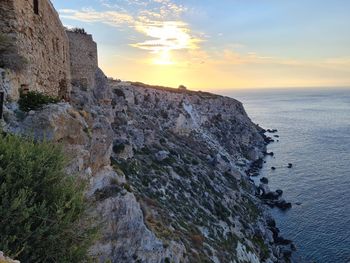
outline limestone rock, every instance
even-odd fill
[[[60,103],[58,104],[51,104],[46,106],[41,110],[37,111],[33,114],[27,116],[23,121],[18,123],[17,127],[11,127],[10,129],[17,133],[25,134],[34,136],[37,139],[44,139],[71,144],[85,145],[88,141],[88,138],[84,131],[86,129],[87,125],[84,120],[77,111],[72,108],[68,103]]]
[[[0,251],[0,262],[3,263],[20,263],[20,261],[14,260],[13,260],[10,258],[5,256],[3,252]]]
[[[97,210],[105,220],[105,224],[103,226],[104,240],[94,246],[91,251],[92,255],[98,258],[98,262],[105,262],[110,259],[113,262],[132,262],[137,261],[149,263],[161,263],[167,258],[171,258],[171,261],[178,263],[183,259],[184,247],[179,244],[172,242],[166,247],[161,240],[157,239],[155,235],[145,226],[142,211],[139,204],[136,200],[133,194],[129,193],[124,196],[109,198],[99,203]]]
[[[17,119],[15,113],[6,126],[7,131],[23,134],[32,134],[38,139],[44,138],[63,143],[67,155],[72,156],[67,172],[89,179],[90,185],[86,195],[91,202],[90,212],[95,215],[102,232],[101,237],[91,249],[91,254],[101,262],[111,261],[120,263],[139,262],[199,262],[203,261],[222,262],[259,262],[260,253],[265,253],[266,262],[285,262],[280,253],[280,247],[272,242],[279,239],[276,227],[269,226],[262,206],[244,172],[250,163],[257,163],[257,170],[266,149],[265,142],[258,129],[247,116],[241,103],[233,99],[203,92],[181,91],[105,79],[103,73],[96,71],[95,86],[86,90],[74,85],[70,103],[48,105],[23,119]],[[261,247],[254,241],[258,237],[266,247]],[[267,185],[260,185],[266,193],[270,192]]]
[[[167,151],[160,151],[156,153],[155,156],[156,160],[159,162],[163,161],[164,160],[168,157],[170,153]]]

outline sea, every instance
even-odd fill
[[[268,146],[268,151],[272,151],[276,155],[267,158],[259,177],[268,177],[270,190],[282,189],[284,198],[293,204],[292,209],[285,211],[271,209],[283,237],[294,241],[297,247],[295,262],[344,263],[350,263],[350,89],[322,88],[324,89],[270,89],[225,91],[220,93],[240,100],[252,121],[264,128],[277,129],[278,133],[270,135],[278,135],[279,138],[273,137],[276,141]],[[292,170],[287,168],[288,162],[293,164]],[[271,170],[272,165],[277,170]]]

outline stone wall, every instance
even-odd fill
[[[72,83],[85,89],[90,89],[94,87],[96,83],[95,75],[98,68],[97,45],[93,40],[92,36],[88,34],[70,31],[66,31],[69,39],[69,47],[71,62],[70,67],[71,69]]]
[[[69,44],[67,35],[57,13],[49,0],[2,0],[0,3],[0,33],[10,38],[17,51],[25,60],[22,70],[11,74],[14,80],[13,87],[14,91],[12,92],[14,100],[18,99],[18,90],[22,89],[35,90],[46,94],[63,98],[67,97],[70,91],[70,71]],[[34,6],[35,2],[39,3],[36,11]]]

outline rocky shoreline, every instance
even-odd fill
[[[120,263],[141,262],[145,263],[190,262],[253,262],[289,262],[293,244],[279,236],[279,231],[264,204],[266,197],[275,197],[265,185],[263,195],[257,195],[258,190],[249,180],[248,175],[257,173],[262,164],[267,142],[273,139],[263,136],[264,131],[250,121],[241,103],[231,98],[208,93],[157,87],[136,83],[109,80],[99,69],[96,73],[96,86],[88,90],[74,85],[72,92],[71,101],[48,105],[39,110],[21,114],[15,101],[6,101],[4,111],[5,131],[17,134],[33,134],[36,139],[47,139],[63,144],[71,159],[67,172],[89,180],[90,186],[87,195],[91,203],[91,213],[99,217],[103,236],[91,249],[91,255],[99,262],[111,261]],[[5,80],[0,85],[6,90],[12,89]],[[268,200],[275,205],[277,201],[272,198]]]
[[[249,177],[251,182],[254,183],[256,192],[255,195],[261,200],[262,204],[266,205],[271,208],[277,208],[285,211],[292,208],[292,204],[284,199],[282,198],[283,190],[279,189],[271,191],[268,185],[268,178],[264,177],[259,178],[259,184],[256,183],[252,178],[260,176],[260,171],[266,163],[265,157],[269,156],[273,157],[275,155],[274,152],[263,151],[264,157],[258,159],[254,161],[246,171],[247,176]],[[270,217],[267,222],[268,223],[268,227],[273,233],[273,238],[275,243],[284,247],[282,251],[286,259],[292,262],[292,253],[296,251],[296,247],[292,240],[289,240],[282,237],[274,219]],[[276,134],[279,131],[276,129],[261,129],[260,133],[264,139],[266,146],[274,142],[280,136]],[[294,166],[292,163],[287,163],[286,168],[290,169]],[[276,167],[271,167],[272,170],[276,170]],[[270,137],[272,133],[274,138]]]

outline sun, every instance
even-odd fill
[[[200,41],[192,36],[191,37],[190,31],[187,24],[180,21],[157,21],[159,22],[148,24],[150,23],[137,23],[136,29],[151,39],[135,44],[131,44],[131,46],[141,49],[149,51],[152,55],[151,63],[157,65],[172,65],[176,63],[173,57],[175,51],[184,50],[190,50],[198,48],[197,43]]]
[[[175,61],[173,61],[171,54],[169,50],[163,50],[159,52],[157,52],[158,56],[152,60],[152,63],[156,65],[171,65],[175,64]]]

